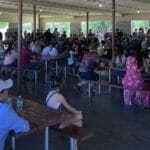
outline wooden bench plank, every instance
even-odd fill
[[[59,130],[55,129],[55,131],[57,131],[68,137],[71,137],[78,140],[79,141],[85,141],[89,139],[94,136],[94,133],[88,129],[86,128],[80,127],[73,125],[66,127],[62,129],[57,129]]]
[[[125,89],[122,84],[119,84],[111,83],[108,81],[101,80],[100,83],[102,85],[110,86],[116,88],[121,89]],[[130,90],[138,92],[141,92],[150,93],[150,90],[148,89],[128,89]]]

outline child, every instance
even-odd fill
[[[58,110],[59,110],[61,106],[62,106],[73,115],[72,119],[65,121],[59,125],[59,128],[63,128],[69,125],[73,124],[81,127],[82,125],[82,112],[74,108],[67,102],[65,98],[59,91],[60,91],[59,83],[60,82],[56,81],[55,82],[51,87],[51,89],[48,94],[46,98],[46,105],[51,108]]]
[[[0,150],[3,150],[4,148],[4,146],[5,140],[9,132],[10,131],[12,130],[17,133],[20,132],[28,132],[30,129],[28,121],[23,119],[20,117],[18,115],[13,108],[11,104],[6,103],[8,98],[8,89],[12,87],[13,85],[13,81],[10,79],[4,81],[2,80],[0,80]]]
[[[57,128],[63,128],[65,127],[73,124],[80,127],[82,126],[82,121],[83,115],[82,117],[82,112],[74,108],[67,102],[65,98],[59,91],[60,91],[59,82],[56,80],[54,80],[54,84],[51,87],[51,89],[48,94],[46,98],[46,105],[51,108],[58,110],[62,109],[61,108],[62,105],[66,110],[72,114],[72,118],[69,120],[65,121],[60,124],[57,124],[52,127]],[[75,141],[74,146],[74,150],[78,150],[77,141]]]
[[[78,52],[76,48],[72,49],[69,51],[69,53],[68,64],[71,68],[73,72],[73,75],[75,75],[75,67],[74,69],[75,62],[75,58],[74,58],[76,54],[77,56]]]

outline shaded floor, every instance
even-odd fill
[[[94,96],[92,99],[92,105],[93,106],[89,107],[87,94],[85,93],[78,95],[75,92],[72,87],[73,87],[72,79],[71,78],[67,80],[67,85],[63,87],[62,92],[65,96],[69,103],[70,103],[75,107],[83,111],[84,117],[84,122],[88,127],[89,129],[93,130],[95,134],[94,138],[87,141],[88,142],[79,143],[79,150],[150,150],[150,112],[147,111],[136,106],[128,107],[124,107],[123,102],[122,91],[115,89],[113,89],[111,93],[108,93],[106,87],[103,87],[102,91],[105,92],[98,96]],[[25,137],[21,139],[17,139],[17,146],[16,150],[44,150],[44,131],[39,132],[34,134],[30,136]],[[34,83],[30,81],[23,84],[23,93],[24,97],[40,103],[44,104],[44,99],[48,92],[48,86],[41,82],[39,82],[34,94]],[[51,135],[50,136],[50,142],[51,150],[69,150],[69,140],[57,134],[50,130]],[[6,150],[10,150],[10,140],[8,137],[6,146]]]

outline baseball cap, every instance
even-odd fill
[[[6,79],[8,80],[0,80],[0,92],[4,91],[3,90],[11,88],[13,85],[13,81],[10,79]]]

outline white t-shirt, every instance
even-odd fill
[[[9,53],[11,54],[6,54],[4,58],[4,65],[8,65],[11,64],[16,61],[18,55],[16,51],[14,50],[13,50]]]
[[[45,47],[42,52],[42,56],[53,56],[51,57],[55,56],[58,56],[58,50],[54,47]]]
[[[40,46],[34,43],[31,43],[30,47],[31,51],[39,54],[41,51],[41,50]]]

